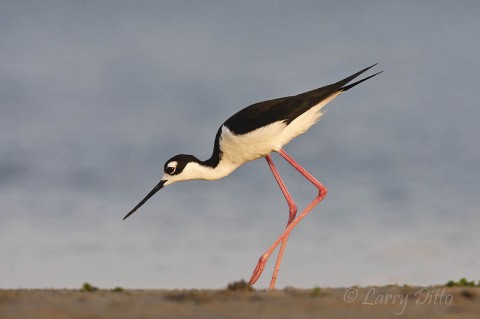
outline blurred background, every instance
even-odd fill
[[[121,218],[149,192],[161,177],[164,162],[177,153],[193,154],[203,160],[211,156],[215,133],[223,121],[243,107],[267,99],[296,94],[334,82],[376,62],[380,64],[368,74],[384,69],[383,73],[334,100],[319,123],[284,149],[329,188],[329,195],[291,234],[277,284],[296,287],[401,284],[439,284],[462,277],[478,280],[480,235],[480,153],[479,102],[480,2],[474,1],[89,1],[0,1],[0,288],[79,288],[85,280],[99,287],[152,288],[218,288],[240,278],[248,279],[259,257],[284,229],[288,214],[286,203],[264,159],[248,163],[226,178],[214,182],[196,181],[175,184],[162,190],[126,222]],[[315,189],[276,154],[272,155],[300,210],[316,195]],[[257,287],[267,287],[274,259],[270,261]]]

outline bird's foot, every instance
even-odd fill
[[[251,285],[255,284],[260,277],[264,269],[267,259],[265,256],[266,255],[262,255],[259,260],[257,264],[249,281],[250,286]]]

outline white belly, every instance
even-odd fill
[[[314,124],[319,120],[322,114],[321,109],[328,103],[341,93],[339,92],[326,99],[298,117],[287,126],[283,121],[275,122],[269,125],[241,135],[236,135],[229,130],[227,126],[223,126],[220,141],[220,148],[222,152],[222,161],[227,161],[233,164],[240,165],[248,161],[254,160],[267,155],[273,151],[278,151],[285,145],[291,141],[292,139],[305,132]]]

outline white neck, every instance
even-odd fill
[[[198,163],[193,162],[188,164],[187,165],[181,175],[192,177],[189,179],[194,179],[213,180],[222,178],[228,175],[236,169],[240,165],[235,165],[231,163],[227,163],[226,161],[220,161],[218,165],[214,168],[207,166],[202,165]]]

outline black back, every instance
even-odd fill
[[[345,87],[345,85],[364,72],[376,65],[375,64],[356,73],[342,80],[332,84],[310,91],[293,96],[289,96],[256,103],[241,110],[225,121],[223,125],[229,128],[234,134],[244,134],[252,131],[258,128],[275,122],[282,121],[288,125],[296,118],[331,95],[340,91],[345,91],[362,82],[376,75],[375,74]]]

